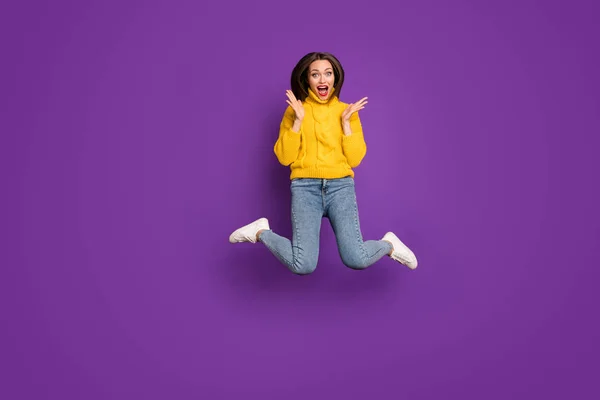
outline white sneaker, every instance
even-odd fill
[[[417,267],[418,263],[416,257],[412,251],[392,232],[387,232],[381,240],[387,241],[391,243],[393,247],[393,251],[390,257],[395,260],[413,270]]]
[[[229,243],[234,243],[247,242],[256,243],[256,236],[258,231],[263,230],[270,230],[269,224],[267,218],[261,218],[253,222],[238,229],[231,234],[229,238]]]

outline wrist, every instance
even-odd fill
[[[302,120],[298,119],[295,119],[293,124],[292,126],[292,130],[296,132],[298,132],[300,129],[302,124]]]

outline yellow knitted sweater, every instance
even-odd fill
[[[295,113],[291,106],[287,107],[280,125],[279,136],[274,146],[274,151],[281,165],[290,166],[291,172],[290,179],[301,178],[315,178],[330,179],[354,176],[353,168],[358,166],[366,154],[366,145],[363,134],[361,123],[357,112],[350,117],[351,135],[347,136],[343,133],[341,118],[342,113],[348,105],[340,101],[337,96],[331,95],[329,99],[325,101],[320,99],[309,88],[309,95],[303,103],[305,115],[299,132],[294,132],[292,128],[295,117]]]

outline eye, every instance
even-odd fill
[[[331,70],[330,72],[329,70],[326,74],[327,76],[331,76],[332,74]]]
[[[313,78],[317,78],[318,76],[318,74],[317,73],[313,73],[312,76]]]

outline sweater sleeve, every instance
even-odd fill
[[[287,166],[293,163],[297,159],[299,150],[300,148],[302,127],[299,132],[294,132],[292,129],[293,123],[295,119],[295,114],[292,108],[288,106],[280,123],[279,136],[274,146],[274,151],[279,162],[283,165]]]
[[[343,134],[342,142],[342,146],[344,154],[351,168],[357,167],[361,162],[365,156],[367,150],[366,143],[364,139],[362,127],[358,113],[354,113],[350,118],[351,135],[347,136]]]

